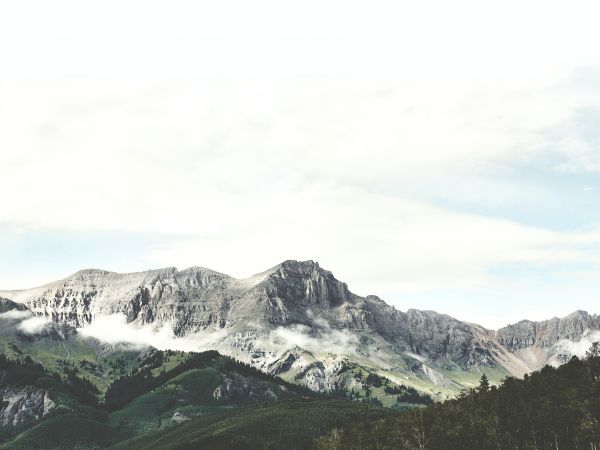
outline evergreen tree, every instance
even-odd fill
[[[483,393],[488,392],[490,388],[490,384],[488,378],[485,373],[481,377],[479,385],[477,389],[479,393]]]

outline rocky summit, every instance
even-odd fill
[[[258,368],[317,390],[360,386],[362,373],[375,373],[440,398],[446,398],[476,383],[483,372],[494,382],[508,375],[520,376],[547,363],[561,364],[581,350],[600,328],[600,317],[579,311],[565,318],[538,322],[523,321],[495,331],[432,311],[409,310],[403,313],[376,296],[361,297],[353,293],[329,271],[321,268],[317,262],[289,260],[247,279],[237,279],[209,269],[194,267],[180,271],[170,268],[125,274],[96,270],[83,270],[64,279],[33,289],[1,292],[0,313],[4,304],[29,309],[33,314],[77,328],[86,327],[103,316],[123,315],[132,329],[144,326],[158,330],[168,326],[176,337],[203,350],[214,349],[249,363]]]

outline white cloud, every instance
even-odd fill
[[[265,341],[261,343],[266,348],[280,354],[288,350],[299,348],[310,352],[316,355],[327,353],[332,353],[338,355],[355,355],[359,344],[357,336],[347,330],[331,328],[328,322],[322,318],[313,316],[315,327],[310,327],[300,324],[283,327],[278,327],[270,331]],[[312,316],[309,309],[308,316]]]
[[[36,317],[31,317],[24,320],[19,323],[18,328],[21,331],[27,334],[36,334],[42,332],[47,326],[51,324],[51,320],[45,317],[34,316]]]
[[[600,331],[593,331],[586,334],[578,341],[573,341],[566,339],[561,340],[556,343],[553,348],[553,354],[559,354],[575,356],[579,358],[585,357],[586,353],[594,342],[600,342]]]
[[[163,324],[159,327],[152,325],[140,325],[128,323],[125,316],[120,314],[97,316],[92,323],[77,330],[81,336],[97,339],[108,344],[122,344],[138,348],[150,346],[161,350],[204,351],[214,349],[225,351],[231,351],[230,345],[223,347],[223,342],[237,331],[229,329],[210,329],[180,337],[174,334],[169,324]],[[339,354],[354,354],[358,345],[357,337],[346,330],[331,329],[324,320],[316,320],[323,328],[316,330],[300,325],[293,325],[289,327],[279,327],[263,332],[258,326],[252,332],[259,332],[259,337],[256,346],[274,354],[279,354],[294,348],[300,348],[316,354],[327,352]],[[240,357],[247,356],[241,353]]]
[[[51,324],[51,320],[45,317],[37,316],[33,316],[32,312],[28,310],[22,311],[14,309],[0,314],[0,319],[10,320],[17,322],[17,329],[23,333],[33,335],[43,331]]]
[[[487,267],[517,262],[549,267],[563,263],[574,262],[596,264],[600,262],[595,254],[581,251],[582,246],[600,243],[600,236],[595,232],[565,233],[537,229],[502,220],[455,212],[401,199],[367,193],[354,189],[336,190],[333,194],[324,189],[316,188],[295,196],[292,202],[281,202],[274,215],[265,214],[260,224],[249,224],[243,217],[234,225],[240,228],[228,232],[176,241],[154,250],[149,257],[157,265],[163,265],[170,261],[179,261],[182,266],[193,265],[198,259],[210,255],[213,267],[229,269],[235,275],[249,275],[248,270],[260,271],[292,256],[298,259],[318,259],[322,266],[333,269],[338,277],[351,283],[351,289],[362,294],[464,286],[477,287],[488,281]]]
[[[78,333],[85,337],[95,338],[109,344],[128,344],[137,348],[151,346],[160,350],[201,351],[210,349],[227,334],[224,330],[207,330],[203,333],[193,334],[182,337],[176,337],[169,324],[164,324],[159,328],[152,325],[139,326],[127,322],[126,317],[120,314],[95,317],[93,323],[78,329]]]
[[[32,315],[30,311],[22,311],[14,309],[0,314],[0,319],[19,320],[24,319],[31,316]]]
[[[432,84],[409,82],[381,91],[369,83],[277,83],[189,82],[152,91],[153,82],[141,87],[99,82],[9,84],[2,94],[5,102],[0,164],[6,170],[0,178],[0,192],[12,192],[3,198],[0,222],[33,228],[57,228],[75,230],[129,230],[190,236],[148,251],[149,265],[205,265],[238,276],[246,276],[286,259],[318,259],[360,290],[379,293],[391,284],[405,288],[480,282],[488,265],[508,262],[569,261],[583,256],[573,246],[597,241],[593,234],[556,233],[424,204],[402,194],[401,182],[434,185],[444,178],[449,197],[467,195],[452,188],[452,179],[476,176],[480,179],[509,163],[535,158],[545,145],[539,131],[568,119],[574,106],[558,94],[507,89],[476,91],[461,81]],[[478,198],[496,197],[503,189],[481,182]],[[397,185],[401,195],[374,193],[369,186],[384,182],[393,192]],[[536,193],[536,202],[552,201],[551,195]],[[358,264],[349,254],[378,264]]]
[[[188,82],[154,91],[151,83],[144,88],[100,82],[75,83],[11,83],[0,89],[5,106],[0,115],[5,128],[1,140],[0,163],[5,170],[0,180],[0,188],[15,194],[4,199],[0,221],[35,226],[95,229],[121,229],[202,234],[224,229],[235,218],[262,215],[294,192],[316,182],[365,187],[384,181],[393,184],[396,179],[430,179],[450,173],[467,174],[530,157],[545,143],[537,131],[557,124],[569,117],[570,108],[551,97],[503,90],[492,94],[479,94],[461,82],[394,84],[386,92],[378,93],[378,84],[321,84],[295,83],[273,84]]]
[[[390,1],[357,2],[327,1],[306,1],[301,6],[269,0],[249,3],[240,0],[213,3],[182,1],[167,4],[160,1],[105,1],[100,7],[69,0],[59,0],[50,5],[42,0],[4,4],[0,16],[0,40],[18,43],[3,49],[6,63],[3,72],[16,77],[126,77],[144,79],[151,77],[263,78],[302,77],[310,78],[387,77],[394,80],[401,76],[416,78],[465,77],[478,80],[485,76],[497,79],[544,79],[576,64],[587,65],[597,56],[589,47],[599,39],[595,19],[598,15],[597,3],[588,0],[565,3],[534,0],[526,3],[512,0],[495,5],[484,5],[474,0],[438,1],[422,3]]]

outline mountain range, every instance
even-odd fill
[[[440,400],[452,397],[462,390],[475,386],[484,372],[493,383],[509,376],[520,377],[547,364],[558,366],[586,350],[591,342],[600,338],[600,317],[579,310],[566,317],[537,322],[524,320],[495,331],[432,311],[410,310],[401,312],[375,295],[362,297],[353,293],[329,271],[321,268],[317,262],[289,260],[247,279],[237,279],[209,269],[194,267],[180,271],[171,268],[124,274],[98,270],[83,270],[64,279],[34,288],[15,291],[0,291],[0,314],[9,300],[15,307],[47,321],[45,326],[53,333],[83,333],[107,317],[122,317],[127,336],[139,329],[149,331],[163,337],[165,328],[172,336],[164,349],[184,343],[196,350],[216,350],[289,382],[304,385],[315,391],[364,389],[364,377],[371,374],[417,390]],[[116,337],[122,332],[126,343],[125,329],[114,329]]]

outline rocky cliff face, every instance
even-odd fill
[[[498,341],[511,351],[515,351],[529,347],[534,346],[544,349],[550,349],[557,343],[562,340],[579,341],[587,330],[600,330],[600,316],[596,315],[591,315],[584,311],[577,311],[563,318],[554,318],[540,322],[536,322],[524,320],[517,323],[503,328],[497,331]]]
[[[51,399],[46,391],[38,389],[26,388],[5,387],[0,389],[0,425],[9,425],[14,426],[23,425],[46,416],[55,407],[55,403]]]
[[[25,304],[36,314],[79,327],[91,322],[98,315],[124,313],[130,322],[143,324],[154,323],[171,323],[176,335],[184,335],[212,328],[228,328],[251,321],[268,326],[287,326],[293,324],[302,324],[312,328],[332,327],[360,332],[374,332],[386,339],[400,351],[408,351],[431,359],[448,358],[462,364],[490,364],[493,358],[489,348],[478,345],[480,331],[451,317],[431,311],[416,311],[400,312],[375,296],[361,297],[350,292],[346,284],[336,279],[333,274],[311,261],[286,261],[276,267],[242,281],[204,268],[192,268],[181,271],[171,268],[132,274],[119,274],[96,270],[85,270],[63,280],[35,289],[5,294]]]
[[[0,314],[7,313],[5,312],[12,311],[27,311],[28,308],[25,305],[17,303],[5,298],[1,297],[0,298]]]
[[[471,372],[479,374],[483,368],[491,369],[499,377],[511,374],[519,376],[550,360],[559,361],[568,357],[569,350],[560,345],[565,341],[578,341],[591,330],[600,330],[600,317],[578,312],[563,319],[553,319],[540,323],[524,321],[495,332],[433,311],[399,311],[376,296],[361,297],[350,292],[347,286],[313,261],[287,261],[248,279],[238,279],[207,269],[195,267],[181,271],[171,268],[128,274],[121,274],[97,270],[84,270],[62,280],[37,288],[0,294],[31,309],[34,313],[74,327],[84,326],[100,316],[118,313],[126,316],[132,325],[171,325],[177,337],[219,332],[219,340],[210,339],[212,348],[246,361],[264,370],[283,374],[319,389],[329,389],[339,383],[345,369],[340,369],[340,357],[393,375],[397,373],[407,374],[402,382],[424,382],[439,386],[454,386],[454,371],[465,372],[461,377],[469,377]]]
[[[498,341],[510,351],[526,362],[531,369],[537,369],[546,364],[559,365],[568,361],[573,355],[580,356],[592,342],[600,340],[600,316],[590,314],[584,311],[577,311],[563,318],[554,318],[539,322],[525,320],[498,330],[496,334]]]
[[[258,384],[249,382],[246,378],[238,374],[233,374],[229,377],[225,377],[223,381],[213,392],[213,398],[217,400],[238,401],[263,403],[270,401],[274,401],[278,399],[277,394],[269,388],[262,387]]]
[[[180,328],[188,327],[192,329],[219,323],[223,311],[227,311],[227,300],[222,294],[235,281],[229,277],[203,268],[192,268],[179,272],[173,268],[128,274],[120,274],[97,270],[87,270],[81,271],[65,279],[37,288],[21,291],[6,292],[10,298],[26,305],[37,315],[47,316],[56,322],[65,322],[77,327],[90,323],[95,316],[122,313],[126,315],[129,321],[135,321],[139,323],[151,323],[157,321],[175,319]]]

